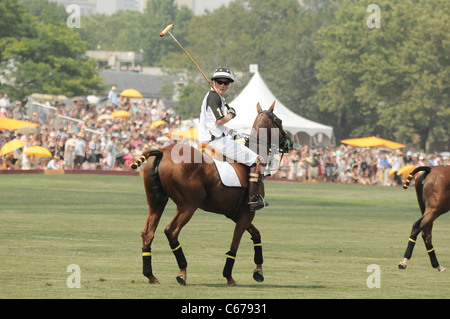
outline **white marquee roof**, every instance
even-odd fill
[[[304,118],[291,111],[282,104],[272,93],[266,85],[258,72],[256,72],[248,84],[243,90],[229,105],[236,110],[237,116],[231,121],[226,124],[227,127],[249,134],[257,114],[256,105],[259,102],[263,110],[267,110],[271,105],[276,100],[274,112],[283,122],[283,128],[293,136],[300,132],[304,132],[311,136],[321,133],[325,135],[331,140],[333,139],[333,128]]]

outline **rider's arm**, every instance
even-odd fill
[[[216,121],[216,124],[219,126],[225,124],[231,120],[233,118],[231,114],[229,112],[227,115]]]
[[[214,114],[216,118],[216,122],[215,122],[217,126],[220,126],[227,123],[228,122],[233,118],[232,114],[228,113],[229,114],[224,115],[222,111],[222,101],[219,95],[215,92],[211,92],[208,97],[207,104]]]

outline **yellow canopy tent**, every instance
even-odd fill
[[[405,145],[388,140],[377,137],[371,136],[373,137],[368,137],[351,139],[341,140],[341,143],[356,147],[383,147],[391,149],[397,149],[405,147]]]
[[[197,140],[198,138],[198,130],[194,128],[190,128],[192,129],[176,131],[169,132],[169,136],[172,138],[176,136],[177,137],[189,139],[193,140]]]
[[[20,128],[24,126],[31,126],[36,127],[40,126],[38,124],[25,121],[8,118],[0,118],[0,129],[15,130]]]

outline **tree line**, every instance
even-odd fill
[[[334,127],[336,139],[377,135],[428,150],[431,142],[448,140],[450,118],[449,95],[449,36],[446,26],[450,10],[450,2],[446,0],[303,0],[301,5],[298,0],[234,0],[230,4],[196,17],[185,7],[178,8],[172,0],[150,0],[144,12],[124,11],[109,16],[98,14],[81,18],[81,28],[75,30],[55,26],[57,6],[50,10],[46,0],[0,0],[0,7],[7,3],[16,3],[24,17],[24,7],[34,19],[22,18],[22,26],[18,28],[8,22],[9,17],[14,20],[15,11],[10,9],[5,19],[0,21],[14,32],[9,33],[0,25],[0,48],[3,52],[1,63],[19,57],[18,51],[25,50],[29,55],[20,55],[25,66],[30,59],[44,59],[42,63],[28,68],[44,75],[50,63],[56,70],[66,69],[67,74],[82,75],[81,65],[93,62],[81,57],[81,51],[87,49],[143,51],[145,66],[161,66],[171,73],[186,71],[188,85],[178,89],[180,97],[179,111],[185,115],[198,115],[198,107],[207,89],[202,77],[173,40],[159,37],[161,30],[170,23],[176,24],[172,32],[208,75],[218,66],[227,66],[239,75],[228,96],[229,101],[239,93],[251,77],[248,64],[258,64],[260,72],[271,90],[284,105],[302,116]],[[86,73],[75,83],[89,91],[99,90],[99,83],[80,83],[96,79],[96,75]],[[6,41],[6,49],[4,38],[20,38],[22,31],[30,38],[42,36],[45,41]],[[23,90],[45,78],[41,74],[41,79],[23,78]],[[33,47],[39,47],[42,57],[31,56]],[[71,82],[62,77],[60,82],[69,87]],[[61,10],[61,18],[64,22],[68,14]],[[60,42],[74,44],[65,49]],[[46,59],[45,49],[52,53]],[[82,59],[74,65],[72,59]],[[61,32],[59,36],[47,36]],[[57,60],[58,53],[64,57]],[[38,24],[39,28],[27,24]]]
[[[32,93],[44,93],[58,95],[65,95],[71,97],[101,90],[102,86],[102,80],[99,76],[96,67],[96,62],[86,57],[87,42],[82,39],[78,32],[74,29],[67,27],[67,14],[62,6],[43,0],[0,0],[0,92],[9,94],[11,100],[23,100]]]

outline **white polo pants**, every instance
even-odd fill
[[[248,166],[252,166],[257,160],[258,154],[253,151],[249,148],[244,145],[226,137],[223,137],[209,142],[208,144],[212,146],[216,150],[227,157]]]

